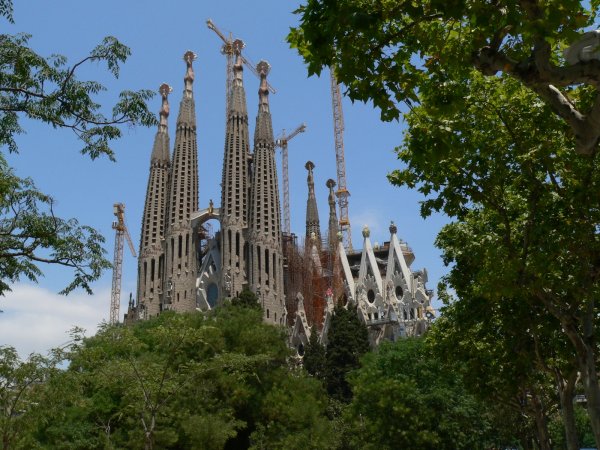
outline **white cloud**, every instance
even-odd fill
[[[44,354],[50,349],[66,343],[69,339],[69,330],[76,326],[84,328],[88,337],[96,332],[98,324],[108,318],[110,295],[110,289],[97,289],[92,297],[84,293],[77,292],[65,297],[35,285],[19,284],[12,287],[12,292],[8,292],[4,298],[0,298],[0,309],[4,311],[0,315],[0,346],[14,346],[22,357],[27,357],[32,351]]]

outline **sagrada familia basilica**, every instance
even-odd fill
[[[267,77],[271,66],[263,60],[256,67],[260,80],[254,136],[251,141],[243,76],[242,43],[235,40],[231,91],[229,95],[223,161],[220,205],[214,205],[212,199],[206,208],[199,209],[197,134],[193,88],[195,53],[188,51],[184,56],[186,67],[183,95],[177,116],[174,147],[171,155],[168,126],[170,86],[164,84],[159,88],[162,99],[159,124],[151,154],[149,175],[142,223],[138,270],[137,302],[131,301],[126,320],[144,320],[167,310],[183,312],[216,308],[225,301],[248,289],[255,294],[262,308],[265,322],[289,328],[290,343],[301,353],[312,332],[318,332],[322,342],[326,343],[329,324],[336,305],[354,309],[368,328],[373,346],[382,340],[423,333],[434,314],[430,303],[431,291],[426,289],[427,270],[412,271],[410,266],[415,257],[410,248],[398,238],[396,225],[390,224],[390,240],[379,246],[372,246],[367,226],[363,230],[363,251],[352,251],[344,247],[339,229],[333,180],[328,180],[329,219],[326,238],[322,240],[314,183],[314,163],[306,162],[308,191],[306,225],[301,243],[295,234],[282,232],[279,188]],[[219,230],[215,233],[209,232],[208,220],[219,221]]]

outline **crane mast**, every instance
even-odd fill
[[[226,56],[226,120],[228,119],[229,111],[228,111],[233,79],[233,67],[234,47],[233,43],[235,42],[231,35],[227,38],[214,23],[210,18],[206,22],[208,28],[215,32],[217,35],[224,43],[220,52]],[[244,56],[240,55],[245,66],[249,68],[252,73],[259,78],[261,78],[256,70],[256,65]],[[268,88],[274,95],[277,91],[268,83]],[[242,40],[237,39],[240,43],[240,49],[246,47]]]
[[[116,230],[113,266],[113,272],[110,309],[109,323],[113,325],[119,322],[119,317],[121,290],[122,268],[124,240],[126,239],[132,255],[136,258],[136,253],[128,230],[125,221],[124,213],[125,205],[122,203],[115,203],[113,207],[113,212],[116,218],[111,227]]]
[[[288,166],[288,142],[300,133],[306,131],[306,124],[304,122],[293,131],[293,132],[286,136],[284,129],[280,136],[275,142],[275,146],[281,148],[282,154],[282,166],[283,188],[283,198],[284,222],[283,231],[289,235],[291,231],[290,218],[289,183]]]
[[[339,86],[332,66],[330,68],[330,76],[332,100],[335,145],[337,176],[337,186],[336,197],[338,198],[339,214],[339,224],[344,246],[348,251],[352,251],[351,229],[348,208],[348,198],[350,194],[347,188],[346,181],[343,135],[344,127],[344,122],[341,96]]]

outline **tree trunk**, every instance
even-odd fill
[[[552,450],[550,442],[550,438],[547,426],[547,419],[545,409],[543,404],[541,400],[536,393],[532,393],[531,398],[532,409],[534,413],[536,429],[536,433],[538,440],[540,450]]]
[[[565,430],[565,436],[568,450],[578,450],[580,449],[574,414],[573,397],[574,399],[574,391],[577,378],[577,374],[574,370],[565,381],[560,373],[556,370],[557,383],[559,391],[561,409],[561,413]]]
[[[565,327],[565,331],[574,345],[577,355],[577,359],[587,401],[587,410],[595,440],[596,447],[600,449],[600,388],[596,366],[596,349],[594,320],[595,318],[595,303],[593,299],[590,299],[587,304],[586,312],[583,316],[583,333],[579,333],[575,326],[569,326]]]
[[[582,379],[587,402],[587,409],[597,448],[600,448],[600,388],[598,380],[598,376],[595,365],[594,349],[586,345],[586,350],[587,350],[584,361],[581,368]]]
[[[594,308],[595,302],[591,298],[588,302],[585,313],[582,318],[583,331],[578,330],[577,322],[574,323],[569,316],[558,314],[552,310],[553,314],[559,319],[567,336],[573,345],[576,354],[577,362],[583,384],[587,402],[587,410],[595,440],[596,447],[600,449],[600,388],[596,366],[595,339],[594,333],[595,329],[594,324],[595,315]]]
[[[145,450],[152,450],[153,448],[153,442],[154,438],[153,433],[155,426],[156,422],[154,413],[152,413],[151,419],[151,423],[149,428],[145,433]]]

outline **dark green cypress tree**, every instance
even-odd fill
[[[347,374],[360,366],[360,357],[369,350],[368,330],[365,325],[361,323],[354,308],[346,309],[339,306],[335,308],[330,327],[328,331],[325,367],[326,386],[328,392],[331,397],[344,402],[349,402],[353,398],[350,386],[346,379]]]
[[[324,347],[318,340],[318,332],[315,326],[313,325],[310,338],[305,350],[303,360],[303,364],[308,373],[321,380],[325,380],[325,374],[326,352]]]

